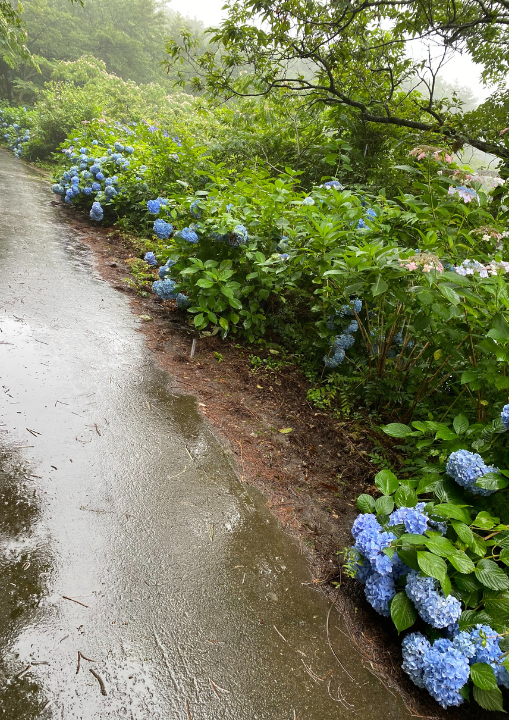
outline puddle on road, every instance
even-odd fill
[[[0,618],[0,714],[10,720],[55,719],[200,720],[315,720],[363,715],[364,720],[408,718],[405,708],[362,666],[359,656],[337,628],[339,619],[331,623],[333,646],[354,680],[341,670],[328,646],[325,631],[328,603],[311,585],[305,560],[265,508],[263,499],[251,488],[240,485],[225,452],[200,417],[193,397],[171,394],[167,375],[156,366],[125,300],[90,270],[90,255],[50,204],[51,192],[43,183],[25,183],[27,171],[19,162],[0,151],[0,196],[3,204],[0,231],[0,439],[3,462],[0,478],[4,514],[0,524],[3,594]],[[335,694],[340,686],[347,703],[336,702],[329,693]],[[83,661],[76,675],[78,651],[95,662]]]

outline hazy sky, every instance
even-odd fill
[[[466,56],[461,57],[456,56],[443,68],[442,75],[445,80],[453,84],[457,82],[461,86],[469,86],[479,100],[483,100],[490,93],[479,81],[480,69]],[[201,20],[206,26],[215,25],[220,21],[223,14],[222,10],[225,0],[171,0],[170,8],[184,15]]]

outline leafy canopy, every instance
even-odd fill
[[[321,0],[283,0],[275,4],[270,0],[229,0],[227,17],[220,27],[209,31],[219,51],[198,53],[189,34],[167,43],[168,67],[176,68],[190,58],[194,64],[194,76],[181,67],[179,80],[183,84],[190,82],[195,89],[230,97],[242,95],[266,95],[278,88],[287,88],[314,103],[351,108],[366,122],[397,126],[447,138],[457,150],[465,143],[509,161],[509,148],[501,134],[505,123],[479,124],[479,118],[463,112],[458,98],[446,99],[437,91],[437,75],[452,54],[469,51],[474,61],[484,65],[484,80],[501,83],[509,68],[509,3],[505,0],[469,0],[453,2],[440,0],[344,0],[332,3]],[[507,90],[499,89],[496,101],[505,108],[509,105]]]

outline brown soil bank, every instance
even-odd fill
[[[297,539],[310,561],[313,580],[334,601],[345,628],[368,668],[405,702],[410,716],[456,720],[500,719],[502,713],[488,713],[473,703],[445,711],[424,691],[418,690],[401,670],[401,645],[391,621],[378,616],[367,603],[360,583],[341,575],[341,549],[353,543],[349,528],[357,514],[356,499],[361,492],[377,492],[372,480],[376,471],[370,460],[373,443],[367,430],[364,434],[353,423],[339,421],[313,407],[306,399],[309,384],[297,367],[287,366],[278,371],[253,366],[250,356],[269,357],[268,351],[246,347],[235,337],[223,341],[217,336],[198,338],[193,360],[190,355],[195,333],[172,301],[162,303],[154,296],[143,298],[124,280],[130,276],[129,266],[125,261],[137,253],[120,234],[91,225],[71,214],[71,224],[78,235],[94,252],[98,270],[115,288],[129,295],[132,312],[146,320],[141,327],[148,345],[162,367],[170,373],[175,389],[198,396],[199,409],[226,442],[235,458],[242,481],[254,485],[265,494],[268,506],[284,528]]]

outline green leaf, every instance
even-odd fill
[[[453,425],[455,432],[460,435],[465,433],[469,426],[469,422],[464,414],[459,414],[454,418]]]
[[[372,295],[375,297],[382,294],[387,290],[389,286],[387,282],[381,278],[379,274],[375,282],[371,287]]]
[[[474,527],[486,530],[492,529],[496,524],[495,520],[489,513],[485,511],[480,511],[477,515],[473,522],[470,524]]]
[[[509,340],[509,325],[501,313],[496,313],[493,319],[493,328],[498,332],[499,338],[505,340]],[[490,333],[487,335],[491,337]]]
[[[387,469],[382,469],[375,477],[375,484],[378,489],[385,495],[390,495],[395,492],[399,485],[397,478],[392,472]]]
[[[415,507],[418,501],[417,495],[414,489],[410,487],[405,485],[401,485],[396,492],[394,497],[398,507]]]
[[[444,579],[447,574],[447,566],[445,561],[441,558],[431,553],[423,551],[417,551],[417,559],[419,567],[425,575],[441,580]]]
[[[413,625],[417,618],[417,613],[413,604],[406,594],[405,592],[399,592],[394,597],[391,603],[390,608],[391,616],[395,626],[399,633],[407,629]]]
[[[448,300],[454,305],[457,306],[461,302],[461,298],[457,292],[445,285],[440,285],[439,290],[444,297]]]
[[[503,701],[502,694],[499,688],[492,690],[484,690],[474,685],[473,692],[473,696],[477,703],[485,710],[505,712],[503,705]]]
[[[417,494],[419,495],[428,493],[433,492],[436,486],[437,482],[440,482],[440,476],[436,475],[426,475],[419,480],[419,484],[417,488]]]
[[[197,286],[207,289],[213,287],[214,283],[214,281],[204,278],[200,278],[196,283]]]
[[[496,490],[503,489],[509,486],[509,479],[502,476],[497,473],[489,472],[477,479],[475,484],[478,486],[488,490]]]
[[[437,439],[441,439],[447,441],[451,441],[456,440],[458,436],[453,431],[448,428],[441,428],[436,434],[435,438]]]
[[[426,540],[425,536],[416,534],[406,533],[398,539],[403,543],[401,544],[420,545],[424,545]]]
[[[360,511],[364,513],[374,513],[375,509],[375,502],[374,498],[369,495],[365,494],[361,494],[357,499],[357,505]]]
[[[456,575],[454,579],[456,584],[461,590],[465,592],[472,593],[483,587],[482,586],[474,575]]]
[[[509,616],[509,594],[505,594],[493,599],[487,599],[485,602],[485,610],[496,622],[500,622],[505,625],[507,625]]]
[[[394,502],[392,497],[384,495],[376,500],[375,507],[377,515],[389,515],[393,511],[394,507]]]
[[[472,665],[470,669],[470,674],[474,685],[484,690],[492,690],[498,688],[497,682],[493,668],[487,663],[478,662]]]
[[[458,550],[454,555],[452,555],[447,558],[453,567],[461,573],[467,575],[475,571],[475,566],[471,559],[464,553]]]
[[[224,330],[228,330],[229,324],[227,319],[223,317],[222,316],[219,320],[219,324]]]
[[[418,571],[420,570],[417,559],[417,553],[414,547],[408,546],[398,547],[397,551],[399,556],[403,563],[412,569]]]
[[[474,537],[472,531],[469,526],[464,523],[457,520],[452,520],[452,525],[454,529],[461,541],[465,543],[470,547],[473,542]]]
[[[499,561],[504,563],[505,565],[509,566],[509,548],[503,548],[501,552],[499,557]]]
[[[473,382],[478,379],[479,373],[476,371],[466,371],[462,373],[461,378],[461,384],[467,384]]]
[[[442,517],[454,519],[459,520],[466,524],[470,524],[470,516],[466,510],[456,505],[447,503],[436,505],[433,509],[433,514],[438,515]]]
[[[478,563],[475,569],[475,575],[480,582],[487,587],[496,590],[502,590],[509,589],[509,579],[498,565],[494,561],[487,559],[481,559]]]
[[[410,426],[399,423],[392,423],[381,427],[384,433],[392,437],[398,438],[402,438],[411,435],[413,431]]]
[[[485,541],[480,537],[476,535],[473,535],[473,541],[471,545],[471,549],[476,555],[483,558],[487,551],[487,547]]]
[[[446,538],[442,537],[433,537],[425,540],[425,544],[428,549],[433,553],[442,557],[448,557],[452,555],[456,554],[457,550],[451,542],[451,541]]]
[[[458,622],[460,630],[465,631],[471,630],[474,627],[479,624],[488,624],[491,620],[490,616],[485,612],[480,612],[472,610],[465,610],[461,615]]]

